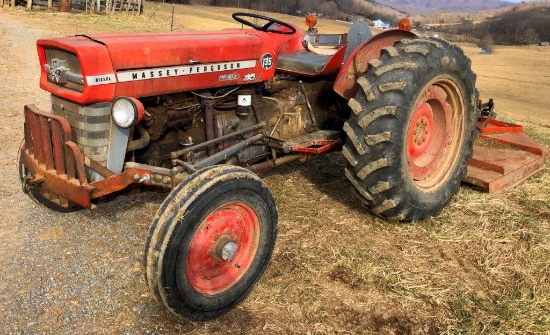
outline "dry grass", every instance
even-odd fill
[[[550,92],[550,47],[530,46],[515,47],[503,46],[495,46],[494,55],[481,55],[480,49],[472,45],[461,45],[472,60],[473,69],[478,74],[477,86],[480,91],[480,95],[485,99],[494,98],[496,103],[496,108],[499,113],[520,121],[528,121],[536,124],[550,126],[550,111],[546,92]]]
[[[440,217],[428,221],[402,225],[385,222],[367,213],[354,196],[342,173],[344,161],[337,152],[304,165],[293,164],[262,174],[277,199],[280,216],[280,232],[273,260],[266,274],[248,299],[225,317],[206,323],[188,323],[168,318],[162,327],[152,331],[164,333],[274,333],[329,334],[342,333],[407,334],[550,334],[550,225],[550,172],[548,168],[520,186],[501,194],[486,195],[465,187]],[[527,131],[550,149],[550,128],[550,115],[545,100],[550,84],[550,49],[526,48],[496,48],[496,55],[479,56],[475,47],[464,45],[478,75],[478,86],[484,98],[495,97],[498,111],[515,120],[528,120]],[[86,32],[168,30],[171,6],[163,5],[150,17],[159,4],[147,5],[144,17],[135,18],[124,14],[110,17],[87,15],[65,15],[62,22],[47,19],[61,14],[12,11],[6,14],[22,18],[32,25],[48,24],[48,33],[76,34]],[[176,24],[179,29],[214,29],[236,26],[229,17],[233,9],[195,6],[178,6]],[[346,28],[341,24],[322,20],[321,31],[325,27]],[[281,19],[301,24],[302,19],[274,14]],[[130,312],[121,319],[137,317]]]

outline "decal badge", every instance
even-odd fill
[[[244,82],[256,80],[256,74],[254,73],[249,73],[251,74],[246,74],[243,78],[243,80]]]
[[[227,71],[234,71],[236,70],[254,68],[256,65],[257,60],[247,60],[245,61],[226,62],[218,63],[212,63],[196,65],[178,66],[147,69],[142,69],[117,72],[117,77],[119,82],[124,82],[146,80],[180,76],[202,74]]]
[[[273,56],[270,54],[268,53],[263,55],[261,61],[261,65],[264,70],[268,70],[272,68],[273,64]]]
[[[235,73],[236,74],[231,74],[221,75],[219,78],[220,81],[224,81],[237,80],[239,77],[239,75]]]
[[[114,74],[104,74],[106,75],[90,76],[86,76],[86,82],[88,86],[102,85],[107,84],[115,83],[117,82],[115,77]]]
[[[44,68],[49,75],[52,81],[59,84],[66,84],[67,82],[66,73],[70,70],[66,65],[66,60],[62,60],[54,57],[51,61],[52,65],[46,64]]]

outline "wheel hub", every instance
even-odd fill
[[[191,242],[188,253],[186,274],[190,284],[198,292],[211,295],[218,294],[228,289],[240,280],[244,274],[248,271],[257,252],[259,240],[259,224],[257,215],[251,207],[241,202],[236,202],[222,206],[211,213],[206,217],[197,230]]]
[[[419,146],[426,142],[428,137],[429,132],[428,121],[427,117],[423,116],[416,122],[416,124],[413,132],[414,136],[414,143],[418,146]]]
[[[453,154],[447,154],[450,143],[451,134],[453,131],[453,126],[456,122],[453,118],[454,111],[448,101],[449,97],[447,91],[443,87],[449,86],[446,82],[442,81],[441,83],[431,85],[424,92],[417,103],[416,108],[410,117],[407,139],[407,162],[411,178],[416,182],[425,185],[430,185],[438,182],[447,171],[443,167],[446,163],[447,157]],[[455,99],[454,95],[451,99]]]
[[[416,164],[420,158],[424,155],[431,146],[434,133],[434,127],[435,127],[433,110],[430,104],[425,102],[420,105],[413,114],[410,122],[408,140],[408,155]]]
[[[232,241],[230,235],[223,235],[217,243],[216,250],[216,256],[227,262],[231,262],[235,256],[236,252],[238,248],[238,244],[234,241]]]

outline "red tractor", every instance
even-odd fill
[[[211,319],[232,308],[247,296],[264,271],[271,257],[277,233],[278,212],[270,190],[253,172],[298,160],[304,161],[340,149],[348,163],[344,173],[367,208],[376,215],[392,220],[415,221],[438,215],[457,193],[471,155],[478,116],[475,76],[470,67],[470,61],[459,47],[438,39],[420,38],[403,26],[373,36],[366,22],[357,21],[346,34],[319,34],[310,16],[307,30],[273,18],[250,13],[234,13],[233,19],[253,29],[227,29],[219,31],[97,35],[87,35],[39,40],[37,44],[41,68],[40,87],[51,93],[51,111],[42,111],[33,105],[25,106],[25,133],[18,164],[24,191],[35,201],[60,212],[93,207],[96,201],[140,185],[171,190],[154,217],[146,243],[144,259],[147,283],[156,298],[173,313],[197,320]]]

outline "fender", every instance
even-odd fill
[[[369,61],[380,57],[381,50],[386,47],[392,46],[395,42],[400,40],[417,38],[417,35],[407,30],[394,29],[383,32],[374,36],[361,44],[350,56],[341,68],[334,84],[334,89],[339,95],[348,100],[356,95],[357,91],[357,86],[356,82],[359,76],[367,70]]]

